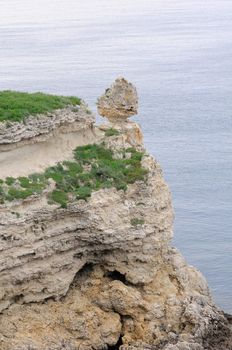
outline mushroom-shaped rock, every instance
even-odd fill
[[[110,122],[115,123],[123,121],[126,121],[127,118],[136,114],[138,109],[138,95],[135,86],[123,78],[117,78],[110,88],[106,89],[105,94],[99,98],[97,103],[98,111],[100,115],[107,118]]]

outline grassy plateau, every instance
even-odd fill
[[[78,97],[69,96],[69,97],[46,94],[38,92],[39,93],[28,93],[13,91],[0,91],[0,122],[6,121],[17,122],[23,121],[27,117],[30,115],[34,115],[54,111],[52,110],[60,109],[64,108],[70,105],[74,106],[80,105],[81,101]]]

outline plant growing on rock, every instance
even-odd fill
[[[107,137],[116,136],[117,136],[121,133],[119,131],[113,128],[110,128],[105,131],[105,136]]]
[[[33,195],[37,195],[42,193],[48,185],[50,178],[55,182],[55,189],[49,195],[49,203],[56,203],[60,204],[62,208],[66,208],[69,200],[86,200],[90,197],[92,192],[104,188],[114,187],[118,190],[126,190],[128,185],[138,181],[143,181],[148,171],[141,166],[141,161],[144,154],[133,148],[129,148],[122,150],[122,158],[118,159],[114,159],[114,152],[103,144],[95,144],[77,147],[74,151],[74,161],[65,161],[54,166],[47,168],[44,173],[38,174],[33,174],[26,177],[22,177],[16,178],[8,177],[5,181],[1,180],[0,195],[0,203],[3,204],[7,201],[25,199]]]

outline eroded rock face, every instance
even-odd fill
[[[107,349],[134,350],[231,350],[231,325],[226,316],[216,307],[211,298],[206,281],[197,270],[187,264],[179,252],[171,246],[173,218],[173,212],[170,192],[163,178],[162,171],[157,161],[145,152],[142,161],[142,166],[149,171],[145,181],[138,181],[129,185],[126,191],[109,188],[94,192],[87,201],[81,200],[70,203],[66,209],[48,203],[44,194],[0,208],[0,350],[100,350]],[[134,140],[133,133],[120,126],[116,135],[101,138],[100,142],[104,141],[106,146],[114,150],[115,157],[120,157],[120,150],[132,146],[142,150],[141,138]],[[103,129],[95,128],[94,133],[104,134]]]
[[[1,293],[0,306],[1,311],[19,298],[24,302],[37,302],[50,297],[58,298],[66,294],[73,279],[78,270],[87,262],[96,264],[104,262],[109,265],[109,270],[116,269],[126,276],[127,280],[134,284],[151,282],[156,271],[153,265],[156,259],[160,260],[160,253],[165,251],[172,236],[172,223],[173,215],[169,191],[163,180],[160,167],[148,154],[143,161],[143,165],[149,170],[148,185],[141,181],[130,186],[126,192],[113,189],[106,189],[95,192],[87,202],[82,200],[69,205],[68,209],[62,209],[58,206],[49,204],[41,197],[20,203],[4,209],[0,213],[1,231],[0,235],[1,243],[0,289]],[[143,220],[144,225],[136,225],[136,219]]]
[[[116,344],[121,335],[123,344],[121,350],[163,349],[167,350],[188,349],[230,349],[222,346],[226,336],[229,340],[229,325],[225,317],[212,302],[206,282],[199,272],[186,264],[180,253],[171,247],[173,214],[170,193],[164,181],[159,164],[149,155],[143,157],[143,166],[149,170],[147,181],[131,184],[126,192],[113,189],[106,189],[95,192],[87,202],[79,201],[64,209],[49,205],[41,198],[6,209],[0,213],[1,231],[1,269],[0,273],[1,289],[0,346],[1,350],[12,350],[105,349]],[[122,145],[120,136],[115,136],[111,141],[117,151]],[[213,340],[219,339],[220,334],[221,340],[213,345]]]
[[[98,111],[100,115],[107,118],[110,122],[115,123],[127,120],[127,118],[136,114],[138,110],[138,97],[136,88],[124,78],[118,78],[112,85],[111,87],[106,90],[104,96],[100,97],[97,103]]]
[[[23,122],[4,122],[0,123],[0,180],[10,176],[15,177],[22,176],[26,176],[30,174],[40,172],[47,167],[51,166],[61,161],[66,160],[73,156],[73,150],[78,146],[97,142],[98,136],[94,131],[93,125],[95,121],[94,115],[88,111],[86,104],[83,103],[79,106],[74,106],[40,115],[27,117]]]
[[[52,136],[60,129],[62,133],[70,132],[71,128],[74,131],[84,127],[89,127],[94,123],[95,119],[91,113],[87,113],[87,106],[83,103],[79,106],[74,106],[65,108],[61,110],[58,110],[45,114],[27,117],[23,122],[10,122],[8,121],[0,123],[0,152],[6,151],[27,144],[32,144],[36,142],[44,142],[48,138]]]

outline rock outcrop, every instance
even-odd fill
[[[87,106],[82,102],[80,106],[72,106],[59,110],[45,114],[32,116],[27,117],[23,122],[12,122],[8,121],[0,123],[0,152],[6,151],[15,148],[21,147],[26,144],[33,144],[36,142],[43,142],[52,136],[55,136],[59,131],[65,133],[77,131],[91,126],[94,122],[94,118],[91,112],[89,112]]]
[[[99,98],[97,103],[98,111],[100,115],[107,118],[110,122],[115,123],[122,121],[122,122],[127,120],[127,118],[136,114],[138,110],[138,97],[136,88],[124,78],[117,78],[110,88],[106,89],[105,94]]]
[[[117,130],[122,134],[127,135],[127,141],[132,145],[138,147],[143,144],[143,136],[140,128],[137,123],[128,120],[128,118],[138,113],[138,96],[136,88],[134,85],[123,78],[117,78],[110,88],[106,89],[105,93],[98,99],[97,104],[98,113],[109,121],[108,125],[100,126],[100,129],[105,130],[111,127]]]
[[[98,138],[93,125],[95,120],[94,116],[88,109],[86,105],[82,102],[80,106],[72,106],[42,115],[31,116],[26,118],[23,122],[11,122],[7,121],[0,124],[0,180],[9,176],[23,176],[40,171],[47,167],[65,159],[72,158],[73,149],[78,146],[97,142]]]
[[[115,159],[121,158],[121,151],[127,149],[127,157],[131,146],[143,151],[142,165],[148,172],[145,180],[133,182],[124,191],[113,188],[104,188],[94,192],[88,200],[73,201],[65,208],[47,202],[45,193],[26,200],[16,201],[0,208],[0,350],[7,350],[97,350],[110,349],[133,350],[232,350],[230,319],[214,305],[205,278],[196,269],[188,265],[178,251],[171,246],[173,218],[173,212],[170,192],[163,178],[162,171],[157,161],[144,151],[141,137],[133,138],[131,130],[140,130],[136,123],[125,122],[126,125],[116,125],[117,133],[105,137],[106,131],[113,126],[94,126],[94,134],[99,135],[95,142],[102,142],[114,151]],[[109,116],[115,118],[118,107]]]

